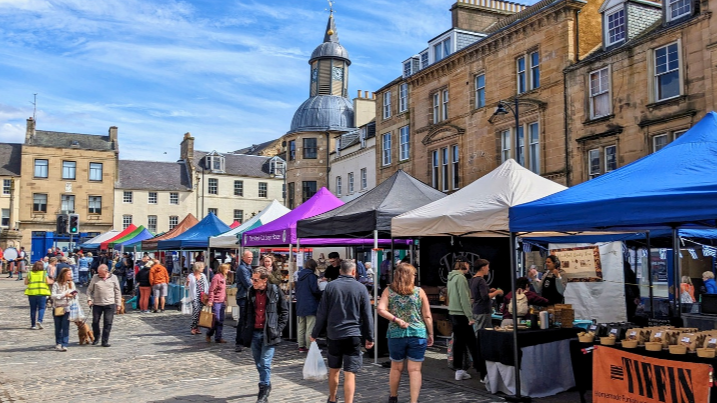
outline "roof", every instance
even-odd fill
[[[46,147],[73,148],[102,151],[114,151],[115,148],[109,136],[59,132],[52,131],[36,130],[34,135],[27,141],[27,145]]]
[[[333,13],[329,17],[325,34],[324,42],[317,47],[312,53],[309,63],[310,65],[315,59],[322,58],[334,58],[343,59],[347,64],[351,64],[347,50],[340,44],[333,16]]]
[[[188,171],[186,165],[183,161],[173,162],[144,161],[130,160],[120,160],[119,167],[119,181],[117,189],[147,190],[182,191],[190,190],[192,186],[191,180],[188,177]]]
[[[229,153],[221,155],[225,158],[225,173],[229,175],[233,175],[262,178],[270,178],[270,161],[273,157],[260,156],[241,154],[232,154]],[[195,151],[195,166],[200,170],[205,167],[205,161],[204,156],[210,153],[203,151]]]
[[[542,0],[528,7],[521,11],[499,20],[486,29],[486,34],[491,34],[496,33],[518,22],[526,19],[538,13],[549,6],[553,5],[553,4],[565,1],[566,0]]]
[[[235,154],[258,155],[267,148],[273,144],[278,140],[276,139],[268,141],[258,144],[253,144],[250,146],[231,152]]]
[[[322,131],[351,131],[354,123],[354,111],[352,103],[349,99],[343,97],[330,95],[317,95],[309,98],[298,108],[293,117],[289,133],[305,131],[311,132]]]
[[[6,143],[0,143],[0,166],[0,176],[20,176],[21,172],[21,158],[22,144]]]

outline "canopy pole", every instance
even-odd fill
[[[650,308],[650,318],[655,319],[654,311],[655,313],[654,301],[653,278],[652,266],[651,259],[651,245],[650,230],[646,231],[647,255],[648,279],[649,294]]]
[[[375,265],[374,271],[373,282],[373,295],[374,303],[373,305],[374,311],[374,364],[378,364],[378,315],[377,311],[378,301],[378,282],[379,266],[377,261],[373,261],[371,265]],[[374,237],[373,241],[373,248],[377,257],[378,241],[378,230],[375,229],[373,232]],[[373,252],[372,255],[373,258]]]
[[[293,319],[292,317],[293,313],[292,300],[290,297],[290,293],[289,296],[284,297],[288,299],[289,311],[289,330],[288,334],[290,339],[292,338],[293,330]],[[295,264],[295,262],[292,262],[293,256],[293,244],[289,244],[289,267],[291,270],[292,264]],[[297,240],[297,248],[298,246],[298,238]]]
[[[509,397],[507,400],[517,402],[531,401],[529,397],[525,398],[521,396],[520,363],[518,340],[518,317],[514,314],[513,316],[513,329],[512,333],[514,366],[515,390],[514,396]],[[516,282],[517,264],[515,242],[516,244],[516,237],[515,233],[511,231],[509,239],[510,243],[510,262],[511,268],[510,273],[511,291],[512,295],[511,299],[512,309],[514,313],[518,312],[516,294]]]
[[[672,230],[673,259],[673,290],[675,305],[676,315],[679,319],[681,316],[680,284],[681,279],[680,260],[680,243],[678,231],[677,227],[673,225]]]

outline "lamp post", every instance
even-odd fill
[[[507,396],[506,400],[514,402],[527,402],[531,401],[530,397],[521,395],[520,360],[517,331],[518,333],[518,320],[517,315],[513,315],[513,347],[515,390],[514,396]],[[493,119],[493,117],[507,115],[508,111],[512,112],[515,118],[515,128],[514,145],[516,161],[520,164],[519,149],[519,130],[520,126],[519,115],[519,101],[516,95],[513,107],[506,101],[500,101],[489,121]],[[511,231],[509,239],[510,261],[511,268],[510,277],[512,298],[511,299],[512,311],[517,313],[516,286],[517,262],[516,255],[516,238],[515,233]]]

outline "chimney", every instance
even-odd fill
[[[117,139],[118,133],[118,127],[116,126],[111,126],[109,129],[109,137],[111,142],[116,143],[118,138]]]
[[[184,136],[182,141],[180,144],[181,152],[180,158],[186,161],[190,164],[194,165],[194,139],[188,131]]]
[[[450,10],[452,14],[452,27],[475,32],[485,32],[487,28],[502,19],[525,9],[527,6],[509,1],[495,0],[457,0]]]
[[[36,123],[32,117],[31,117],[27,119],[26,129],[25,144],[31,144],[31,142],[35,135],[35,127]]]

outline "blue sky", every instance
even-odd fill
[[[313,49],[322,41],[328,15],[326,0],[157,1],[153,0],[0,0],[0,119],[0,142],[23,142],[26,119],[32,115],[33,94],[37,92],[37,129],[105,135],[110,126],[119,126],[121,159],[177,160],[183,133],[190,132],[196,137],[196,149],[230,151],[279,137],[288,130],[294,111],[308,96],[309,69],[308,59]],[[402,61],[426,47],[427,41],[450,27],[450,8],[455,0],[337,0],[334,6],[339,39],[351,56],[349,95],[354,98],[358,90],[374,91],[400,75]]]

